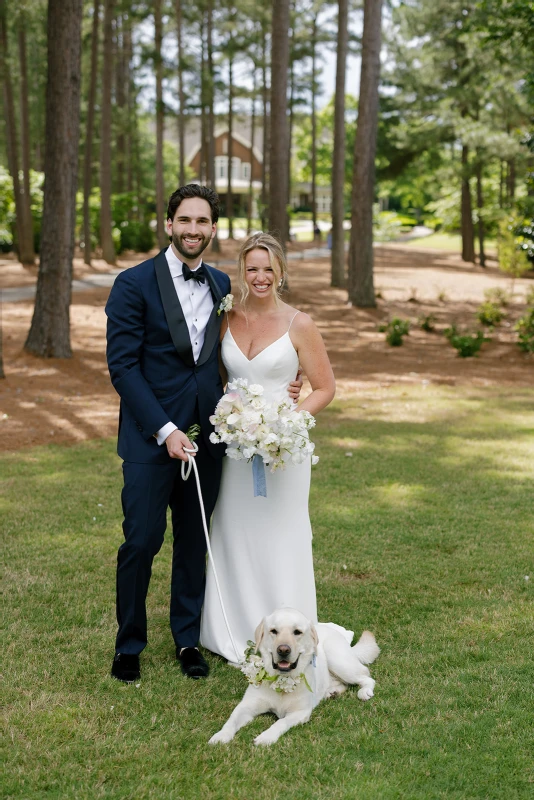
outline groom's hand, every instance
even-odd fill
[[[187,436],[181,430],[177,429],[170,434],[165,441],[170,458],[176,458],[186,462],[188,461],[188,454],[184,452],[184,447],[193,450],[193,446]]]
[[[297,374],[296,379],[290,383],[288,389],[288,393],[290,397],[294,402],[298,402],[303,384],[302,373],[302,369],[299,367]]]

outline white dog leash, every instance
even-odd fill
[[[182,461],[181,470],[181,476],[184,481],[188,480],[192,469],[194,470],[201,513],[207,549],[213,572],[216,586],[226,627],[236,656],[236,661],[240,664],[243,660],[243,655],[238,652],[226,613],[211,547],[202,495],[198,469],[192,454],[198,451],[198,445],[192,441],[193,449],[183,448],[188,457],[188,462]]]

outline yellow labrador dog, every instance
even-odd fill
[[[252,685],[247,688],[243,698],[220,731],[209,740],[211,744],[229,742],[241,728],[257,716],[271,711],[279,718],[272,726],[255,738],[255,745],[271,745],[293,726],[309,721],[313,709],[322,699],[343,693],[350,684],[359,684],[358,696],[362,701],[372,698],[375,684],[366,665],[372,663],[380,652],[372,633],[364,631],[356,645],[351,647],[337,626],[319,623],[316,627],[299,611],[288,607],[276,610],[259,624],[255,634],[257,656],[252,655],[243,669]]]

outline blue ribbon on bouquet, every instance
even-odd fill
[[[255,453],[252,460],[253,481],[254,489],[254,497],[260,496],[265,497],[267,496],[266,489],[266,483],[265,468],[263,460],[261,456]]]

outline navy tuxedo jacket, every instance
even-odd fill
[[[107,321],[107,360],[112,383],[121,399],[119,420],[118,453],[123,460],[140,463],[164,464],[170,461],[166,446],[157,444],[154,434],[168,422],[173,422],[184,433],[194,420],[198,404],[202,435],[213,457],[223,457],[225,448],[208,441],[212,429],[209,419],[223,391],[218,362],[219,336],[222,315],[217,314],[221,300],[230,290],[230,280],[225,273],[204,264],[214,303],[206,330],[204,344],[196,365],[194,361],[188,329],[163,249],[157,256],[119,274],[114,283],[106,307]]]

